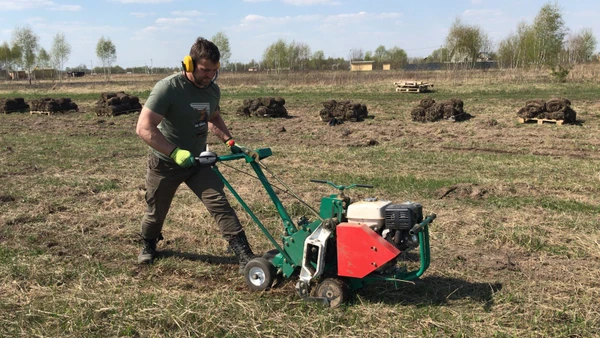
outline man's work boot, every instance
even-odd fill
[[[162,237],[160,234],[158,239],[143,239],[144,243],[144,247],[142,251],[138,256],[138,264],[152,264],[156,256],[157,252],[156,248],[158,241],[162,239]]]
[[[244,273],[244,269],[247,263],[251,260],[257,257],[252,251],[244,231],[243,231],[235,235],[226,236],[230,247],[233,250],[239,261],[239,273],[242,274]]]

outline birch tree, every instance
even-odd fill
[[[21,64],[23,68],[28,72],[28,76],[30,86],[32,81],[31,74],[32,69],[35,64],[36,53],[39,47],[38,40],[39,42],[39,38],[28,26],[23,28],[18,28],[14,31],[13,36],[13,44],[19,46],[21,53]]]
[[[456,18],[449,31],[446,41],[446,47],[450,53],[449,57],[454,61],[459,62],[466,62],[474,65],[480,52],[488,52],[491,45],[490,39],[478,26],[465,24],[458,18]]]
[[[223,67],[227,66],[231,57],[231,51],[229,43],[229,40],[227,36],[224,32],[218,32],[211,39],[214,44],[218,47],[220,54],[220,60]]]
[[[52,45],[50,53],[51,61],[53,65],[56,69],[58,73],[59,77],[59,81],[63,82],[62,81],[62,72],[64,69],[64,65],[68,59],[71,52],[71,47],[65,38],[64,34],[59,32],[54,36]]]
[[[557,3],[552,4],[548,3],[542,7],[534,20],[533,29],[535,35],[534,52],[535,58],[534,63],[539,68],[544,65],[549,66],[553,66],[557,64],[559,60],[559,55],[563,48],[563,41],[568,31],[564,24],[563,18]]]
[[[104,73],[107,79],[109,78],[111,70],[111,66],[116,60],[116,48],[110,39],[111,38],[105,38],[103,35],[98,42],[96,48],[96,54],[101,61],[103,67]]]

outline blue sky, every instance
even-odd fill
[[[380,44],[388,48],[396,46],[405,50],[409,57],[424,57],[443,45],[449,28],[458,16],[464,24],[477,25],[496,43],[515,31],[519,22],[531,23],[544,4],[557,2],[567,26],[573,34],[588,27],[600,43],[600,0],[565,0],[557,1],[525,0],[474,0],[452,1],[437,0],[417,1],[385,0],[217,0],[210,1],[158,0],[107,0],[85,1],[63,0],[0,0],[0,42],[11,42],[13,29],[29,26],[40,38],[40,45],[49,51],[55,33],[64,33],[73,50],[65,67],[74,67],[80,64],[98,66],[100,62],[95,55],[95,45],[102,36],[110,38],[117,48],[117,64],[123,67],[140,66],[177,66],[197,36],[201,36],[209,39],[221,30],[228,36],[232,54],[230,61],[248,62],[252,59],[260,60],[265,49],[279,39],[308,44],[313,52],[321,49],[327,56],[348,58],[351,50],[374,51]]]

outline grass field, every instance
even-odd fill
[[[93,78],[72,79],[61,84],[39,81],[33,84],[0,82],[0,97],[71,97],[80,107],[81,113],[47,115],[0,114],[0,337],[379,337],[600,337],[600,85],[597,67],[573,69],[567,83],[553,83],[546,73],[476,72],[381,73],[225,74],[220,78],[223,116],[239,143],[252,148],[271,147],[274,155],[263,162],[306,202],[317,208],[321,196],[336,193],[326,186],[308,182],[312,179],[330,180],[340,184],[362,183],[375,185],[374,189],[353,189],[348,194],[355,199],[377,196],[397,202],[416,201],[439,216],[430,228],[432,263],[422,279],[397,287],[389,283],[374,284],[358,292],[347,305],[333,310],[302,301],[294,291],[295,278],[265,293],[251,293],[237,271],[238,267],[208,213],[187,187],[180,188],[163,230],[165,241],[159,242],[161,256],[152,267],[135,265],[140,248],[139,225],[144,209],[144,179],[147,148],[134,132],[138,114],[99,118],[90,109],[103,91],[124,91],[145,100],[158,77],[113,77],[109,83]],[[529,99],[549,99],[553,97],[569,97],[579,120],[576,125],[517,124],[516,112]],[[242,163],[219,167],[262,220],[278,236],[284,228],[257,182],[237,170],[249,171]],[[473,118],[463,122],[418,123],[411,121],[410,110],[428,95],[436,100],[459,98]],[[321,103],[329,98],[364,103],[374,119],[331,127],[318,120]],[[245,97],[284,96],[291,119],[244,118],[234,113]],[[272,249],[264,235],[231,197],[256,252]],[[403,78],[435,82],[434,92],[427,94],[395,93],[393,83]],[[307,209],[285,194],[281,198],[297,220]],[[226,148],[211,135],[210,149],[225,154]]]

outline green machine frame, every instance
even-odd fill
[[[224,162],[243,159],[251,166],[274,204],[283,224],[285,232],[281,237],[282,241],[277,241],[215,165],[212,168],[220,178],[224,184],[269,240],[278,253],[273,257],[271,262],[279,274],[286,278],[290,278],[302,264],[305,240],[324,222],[320,220],[310,222],[304,215],[299,219],[298,224],[294,223],[262,170],[259,163],[252,157],[244,153],[218,156],[216,162]],[[352,290],[360,288],[367,284],[381,280],[390,281],[395,283],[418,279],[430,265],[430,250],[428,225],[436,218],[433,213],[411,229],[409,234],[418,236],[420,259],[420,266],[418,270],[409,271],[404,267],[397,267],[394,273],[385,275],[376,273],[372,273],[362,278],[345,278]],[[319,212],[321,220],[333,220],[337,223],[344,221],[345,210],[350,203],[350,198],[344,195],[343,190],[357,185],[352,185],[348,187],[334,185],[330,182],[317,181],[315,182],[328,183],[340,190],[340,194],[334,194],[322,198]],[[262,148],[256,150],[259,160],[271,156],[272,152],[270,148]],[[326,270],[335,268],[327,261]]]

